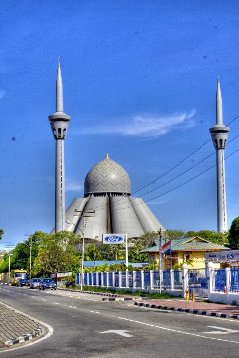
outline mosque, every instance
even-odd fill
[[[84,198],[78,198],[73,201],[66,211],[66,230],[71,231],[77,234],[82,234],[83,230],[85,238],[98,240],[102,240],[102,234],[111,233],[127,233],[129,238],[138,237],[148,232],[156,232],[164,228],[143,200],[142,198],[135,198],[131,196],[131,181],[129,176],[125,169],[113,160],[107,154],[105,158],[93,167],[86,176],[84,184]]]
[[[56,142],[55,179],[55,232],[60,232],[66,230],[82,235],[87,239],[91,239],[101,241],[103,234],[117,233],[123,234],[127,234],[129,238],[136,238],[148,232],[156,232],[160,230],[165,230],[161,224],[143,200],[142,198],[135,198],[131,196],[131,183],[130,178],[126,170],[113,160],[108,155],[91,169],[86,176],[84,186],[84,198],[78,198],[73,201],[67,210],[65,210],[65,180],[64,157],[64,143],[67,132],[70,116],[63,112],[63,87],[60,64],[58,64],[56,86],[56,111],[49,118],[53,135]],[[216,105],[216,125],[209,130],[211,134],[217,156],[217,204],[218,232],[225,232],[227,228],[226,194],[224,152],[228,136],[230,129],[224,125],[223,119],[221,89],[219,79],[217,84]]]

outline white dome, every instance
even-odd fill
[[[117,163],[109,158],[108,153],[105,158],[105,159],[96,164],[88,173],[85,179],[84,188],[84,192],[85,196],[92,194],[117,193],[124,194],[131,194],[131,183],[130,178],[127,172]]]

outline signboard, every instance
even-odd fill
[[[125,242],[125,236],[127,235],[123,234],[104,234],[102,235],[103,239],[103,244],[124,244]]]
[[[239,261],[239,250],[230,250],[226,251],[206,253],[205,256],[206,261],[217,262],[230,262]]]

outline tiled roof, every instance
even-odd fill
[[[185,237],[177,239],[171,240],[171,246],[170,244],[170,240],[167,240],[166,245],[165,243],[165,239],[162,243],[162,252],[165,253],[169,250],[174,251],[213,251],[228,250],[225,246],[213,243],[205,239],[204,239],[197,236],[196,237],[186,238]],[[155,245],[147,248],[142,251],[144,252],[158,252],[159,250],[159,241],[157,238],[155,241]]]

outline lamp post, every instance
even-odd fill
[[[32,271],[32,236],[30,235],[25,234],[25,236],[29,237],[30,242],[28,243],[30,244],[22,242],[24,243],[22,244],[29,246],[29,256],[30,254],[29,259],[29,278],[31,281]]]
[[[11,257],[12,255],[9,251],[8,256],[8,284],[10,284],[10,280],[11,266]]]

